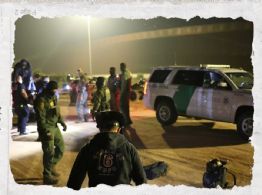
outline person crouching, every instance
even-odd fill
[[[132,179],[137,186],[146,182],[146,177],[137,150],[123,135],[119,133],[121,128],[124,124],[124,118],[121,113],[114,111],[109,111],[105,112],[98,112],[95,117],[96,117],[97,126],[100,131],[90,142],[83,147],[77,156],[73,166],[66,186],[75,190],[79,190],[87,174],[89,178],[89,187],[94,187],[100,184],[106,184],[112,186],[120,184],[131,184]]]

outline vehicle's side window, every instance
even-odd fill
[[[203,81],[204,73],[203,71],[187,70],[178,70],[178,71],[175,76],[173,80],[172,84],[192,85],[193,86],[201,86],[203,85]]]
[[[231,88],[231,87],[223,77],[219,74],[215,72],[207,71],[206,73],[205,71],[204,78],[203,87],[208,88],[219,89],[230,90]]]
[[[149,80],[149,82],[154,83],[163,83],[171,71],[172,70],[155,70]]]

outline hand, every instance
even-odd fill
[[[61,124],[63,127],[63,128],[64,133],[67,129],[67,127],[65,123]]]

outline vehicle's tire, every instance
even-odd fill
[[[252,136],[253,130],[253,112],[249,111],[247,112],[245,112],[241,114],[238,118],[237,123],[237,132],[243,139],[248,140],[250,140],[248,139]]]
[[[135,101],[137,99],[137,95],[135,91],[131,91],[130,94],[130,99],[131,101]]]
[[[160,123],[164,126],[172,125],[177,119],[178,116],[175,108],[171,101],[167,101],[163,100],[158,103],[156,110],[156,117],[159,123]]]

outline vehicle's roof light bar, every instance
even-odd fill
[[[200,64],[200,67],[203,68],[230,68],[230,65],[215,64]]]

